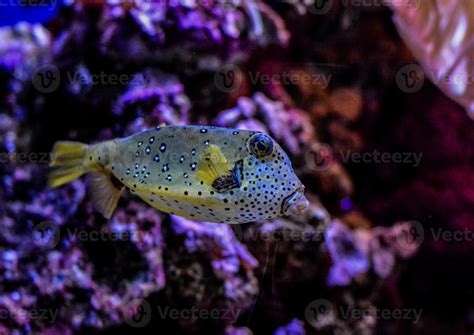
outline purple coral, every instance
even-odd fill
[[[387,278],[393,271],[397,257],[404,258],[410,257],[417,251],[420,246],[421,240],[413,239],[410,236],[414,227],[408,223],[398,223],[391,227],[377,227],[371,230],[361,229],[352,230],[339,221],[334,221],[326,232],[326,241],[330,255],[334,263],[330,269],[328,281],[330,285],[339,286],[343,286],[347,285],[355,278],[359,275],[366,272],[372,267],[374,272],[381,278]],[[408,238],[411,243],[406,243]]]
[[[184,91],[184,87],[175,76],[165,75],[156,71],[147,70],[134,75],[134,80],[128,86],[126,92],[119,97],[114,107],[114,114],[117,118],[114,130],[116,135],[125,136],[131,135],[135,133],[154,128],[162,124],[175,125],[189,124],[190,120],[189,114],[191,106],[190,102]],[[120,129],[126,124],[126,129]]]
[[[216,326],[228,326],[237,320],[228,318],[234,317],[250,305],[257,290],[257,283],[252,270],[258,265],[257,261],[237,239],[229,226],[219,224],[193,221],[171,215],[171,226],[167,236],[167,286],[166,291],[171,305],[183,309],[188,309],[195,305],[200,309],[211,310],[216,308],[228,311],[224,316],[223,312],[217,319],[208,320]],[[203,327],[206,322],[200,324],[195,320],[184,319],[179,322],[181,327]]]
[[[220,126],[265,131],[274,137],[287,150],[294,155],[303,155],[306,149],[311,143],[315,141],[315,132],[309,117],[301,110],[291,107],[286,107],[281,101],[273,101],[261,93],[256,93],[251,98],[243,97],[238,100],[236,107],[222,112],[217,116],[213,123]]]
[[[330,225],[325,234],[325,239],[328,250],[334,263],[330,270],[328,280],[330,286],[348,285],[353,278],[369,270],[369,260],[367,252],[362,244],[360,245],[355,235],[343,224],[336,220]]]
[[[33,72],[39,67],[47,63],[50,59],[50,49],[51,39],[50,32],[38,23],[33,25],[23,22],[11,27],[4,27],[0,28],[0,67],[9,70],[18,81],[27,81],[31,80]]]
[[[302,321],[295,319],[294,318],[291,322],[284,326],[278,328],[274,333],[274,335],[305,335],[306,333],[304,328],[304,324]]]
[[[0,280],[10,287],[0,297],[0,307],[15,317],[6,321],[2,319],[0,323],[10,329],[26,332],[30,329],[37,332],[53,324],[63,324],[76,329],[91,327],[97,329],[123,322],[131,301],[143,299],[164,286],[164,272],[162,266],[160,228],[161,218],[157,212],[142,205],[129,204],[125,213],[121,210],[100,232],[91,227],[98,225],[92,218],[87,219],[89,227],[83,225],[78,213],[87,208],[85,185],[77,181],[61,189],[51,190],[44,188],[45,171],[37,166],[17,167],[14,173],[3,177],[2,210],[0,217],[0,267],[3,271]],[[121,261],[116,252],[127,250],[127,265],[119,264],[129,272],[107,269],[107,264],[117,264]],[[34,314],[41,310],[52,312],[54,319],[35,318]],[[73,290],[89,296],[91,300],[83,301],[80,294],[69,294]],[[93,250],[99,247],[102,251],[101,257],[94,255]]]
[[[255,1],[244,1],[193,2],[164,2],[158,1],[144,2],[140,1],[129,4],[120,2],[106,1],[100,4],[87,2],[77,2],[73,5],[76,16],[84,18],[73,23],[70,31],[66,31],[60,39],[62,45],[70,43],[83,43],[85,38],[83,34],[90,29],[91,20],[83,19],[100,7],[102,18],[97,28],[100,32],[98,38],[95,42],[103,55],[123,63],[163,62],[200,68],[211,66],[216,67],[223,61],[232,61],[241,60],[253,47],[271,44],[285,44],[289,37],[283,21],[266,3]]]
[[[229,298],[240,300],[245,297],[234,291],[234,285],[242,285],[246,283],[237,277],[233,279],[243,268],[247,276],[251,276],[251,270],[255,268],[258,264],[256,260],[236,238],[232,230],[229,226],[220,224],[191,221],[177,216],[172,216],[172,228],[174,233],[177,237],[184,236],[184,247],[188,253],[193,254],[207,252],[210,259],[212,268],[215,275],[222,280],[226,281],[224,294]],[[252,285],[245,285],[240,289],[244,289],[245,294],[251,296],[254,292]]]

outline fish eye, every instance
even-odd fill
[[[248,146],[250,153],[257,157],[264,157],[269,155],[272,154],[273,150],[273,142],[271,138],[264,134],[260,133],[254,135],[250,138],[248,142]]]

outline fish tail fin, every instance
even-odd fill
[[[85,163],[85,157],[88,149],[88,145],[78,142],[61,141],[55,144],[52,151],[50,165],[53,169],[49,175],[48,180],[48,187],[55,188],[71,182],[77,179],[88,172],[88,167]]]
[[[51,161],[50,165],[53,169],[48,178],[48,186],[54,188],[71,182],[77,179],[86,173],[91,173],[89,181],[89,187],[93,204],[96,209],[108,219],[113,215],[119,201],[121,194],[124,189],[123,184],[115,178],[113,174],[96,161],[95,156],[102,154],[110,150],[112,142],[105,142],[92,147],[79,142],[68,142],[57,142],[54,146],[51,157]]]

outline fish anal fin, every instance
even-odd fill
[[[204,154],[203,158],[201,160],[198,164],[197,170],[197,174],[198,178],[211,187],[216,179],[229,175],[230,169],[226,158],[218,146],[214,145],[210,145]]]
[[[99,172],[91,173],[89,182],[92,201],[95,207],[105,218],[110,219],[112,216],[116,208],[122,192],[124,188],[122,184],[111,174],[105,172]]]

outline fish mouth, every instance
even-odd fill
[[[298,216],[303,214],[309,206],[309,200],[305,197],[304,192],[304,186],[300,186],[297,190],[292,193],[283,200],[281,211],[282,215],[291,215]]]

